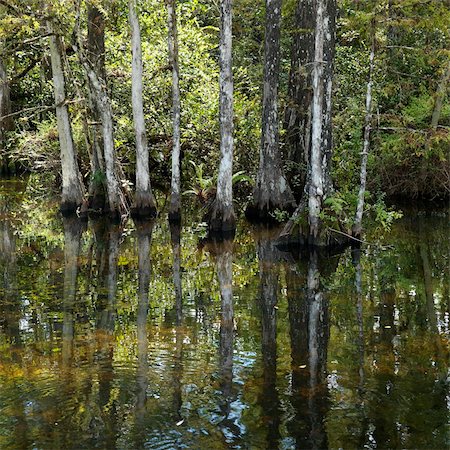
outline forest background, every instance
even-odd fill
[[[366,87],[369,76],[369,58],[373,31],[376,43],[373,78],[373,118],[371,126],[371,147],[368,160],[368,198],[375,212],[383,205],[384,196],[406,199],[447,199],[450,193],[450,105],[448,98],[450,24],[450,5],[448,0],[339,0],[333,88],[333,151],[332,176],[341,204],[356,206],[364,128]],[[10,101],[8,117],[2,121],[1,162],[2,173],[47,172],[50,186],[59,187],[60,158],[47,30],[41,24],[50,16],[63,38],[66,91],[79,165],[84,179],[92,176],[89,158],[91,144],[85,74],[71,45],[76,17],[72,1],[44,4],[40,2],[1,0],[0,5],[1,75],[9,90]],[[177,3],[181,102],[182,188],[203,196],[202,186],[212,186],[219,162],[219,4],[215,1],[186,0]],[[234,0],[233,11],[234,140],[234,170],[254,177],[259,157],[264,49],[265,6],[263,1]],[[144,111],[150,151],[150,168],[153,188],[165,192],[169,191],[172,147],[172,71],[168,61],[167,30],[167,11],[162,1],[144,0],[138,3],[144,70]],[[127,2],[123,0],[92,1],[105,17],[105,56],[107,87],[113,109],[115,146],[123,172],[122,183],[133,185],[135,168],[135,136],[131,111],[131,49]],[[285,170],[294,193],[306,169],[299,160],[290,160],[283,114],[289,103],[288,89],[293,36],[296,32],[295,13],[298,1],[288,0],[283,3],[282,17],[279,104],[281,131],[280,145]],[[235,196],[243,200],[251,195],[252,187],[242,182],[235,190]]]

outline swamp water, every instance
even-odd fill
[[[202,229],[193,225],[171,230],[165,221],[120,228],[101,222],[62,221],[56,214],[57,205],[41,198],[41,193],[25,182],[4,181],[0,182],[0,449],[166,449],[185,448],[200,449],[249,448],[253,449],[400,448],[446,449],[450,446],[449,301],[449,218],[446,212],[406,214],[387,234],[374,230],[366,238],[379,244],[329,257],[318,254],[292,255],[275,248],[271,234],[242,224],[233,243],[206,243],[201,240]]]

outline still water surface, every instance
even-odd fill
[[[4,181],[0,182],[0,449],[168,449],[183,448],[204,449],[241,448],[261,449],[392,448],[448,448],[450,444],[449,305],[449,213],[411,211],[386,234],[375,230],[366,238],[379,244],[333,256],[284,253],[274,246],[273,233],[242,225],[233,243],[203,243],[201,227],[185,225],[181,230],[171,229],[161,218],[153,224],[115,226],[99,221],[80,222],[57,218],[55,205],[27,182]]]

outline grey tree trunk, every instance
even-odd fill
[[[332,135],[332,98],[333,86],[334,66],[335,52],[336,30],[336,11],[337,9],[336,0],[326,0],[326,14],[324,17],[324,59],[323,63],[324,71],[324,97],[323,110],[322,141],[323,157],[322,162],[324,177],[324,193],[328,194],[333,191],[333,185],[331,177],[332,149],[333,144]]]
[[[60,148],[62,176],[62,185],[61,212],[65,214],[73,213],[82,204],[84,195],[84,188],[78,165],[75,147],[73,141],[71,125],[69,117],[65,94],[65,84],[62,57],[62,49],[60,37],[53,33],[49,38],[55,102]],[[48,26],[49,32],[53,32],[53,25],[48,21]]]
[[[106,88],[101,79],[85,56],[83,48],[81,45],[82,39],[78,28],[77,43],[73,45],[74,49],[78,56],[92,87],[93,100],[100,115],[104,148],[104,154],[108,203],[106,210],[114,218],[120,218],[122,214],[126,209],[125,202],[121,198],[121,194],[115,168],[116,162],[116,154],[114,145],[113,126],[113,119],[111,103]]]
[[[447,91],[447,87],[450,77],[450,61],[449,61],[446,68],[440,81],[435,95],[435,99],[434,106],[431,123],[431,126],[435,131],[438,126],[442,110],[443,104],[444,99]]]
[[[366,188],[367,168],[367,162],[370,145],[370,136],[372,116],[372,91],[374,67],[375,45],[375,30],[372,30],[372,38],[371,51],[369,61],[369,79],[367,84],[366,99],[366,109],[364,133],[364,139],[363,150],[361,154],[360,185],[359,189],[357,206],[354,223],[352,230],[353,236],[359,238],[362,231],[362,221],[364,206],[364,200]]]
[[[298,206],[284,228],[280,235],[280,241],[291,241],[294,229],[298,229],[299,233],[292,239],[302,246],[307,243],[318,246],[329,246],[342,244],[345,240],[341,237],[332,236],[329,232],[323,234],[320,225],[320,215],[323,201],[333,190],[331,175],[332,141],[332,88],[335,45],[336,0],[319,0],[312,2],[315,18],[314,61],[312,75],[311,120],[310,128],[311,132],[311,141],[307,166],[304,194],[301,199]],[[300,218],[305,212],[308,207],[308,220],[309,230],[298,224]]]
[[[145,123],[143,107],[143,72],[141,42],[140,28],[136,8],[136,0],[129,0],[129,20],[131,29],[132,51],[132,105],[136,144],[136,189],[134,203],[132,207],[132,212],[135,216],[144,217],[152,217],[156,216],[156,203],[151,188],[150,179],[148,146],[145,128]]]
[[[278,93],[280,61],[280,29],[282,0],[266,0],[266,21],[264,75],[261,142],[259,168],[255,188],[253,194],[253,199],[246,212],[247,216],[252,219],[263,220],[273,220],[272,214],[276,209],[293,212],[295,205],[295,200],[284,174],[282,167],[279,150]]]
[[[312,89],[312,77],[314,57],[316,16],[315,11],[315,0],[298,0],[295,15],[294,33],[291,54],[291,64],[288,89],[288,103],[285,111],[284,126],[286,130],[287,158],[293,167],[288,173],[288,178],[297,196],[301,198],[306,181],[306,176],[311,144],[311,121]]]
[[[103,152],[103,143],[101,122],[101,118],[94,99],[93,88],[89,81],[89,103],[92,127],[91,138],[92,143],[91,166],[91,176],[89,188],[89,207],[95,210],[101,210],[105,209],[106,195],[104,182],[105,166]],[[87,14],[88,18],[87,23],[87,57],[98,76],[106,86],[105,53],[105,19],[103,13],[96,7],[92,4],[87,4]]]
[[[172,109],[173,131],[172,164],[171,193],[169,212],[169,220],[173,222],[179,222],[181,218],[181,189],[180,166],[180,150],[181,146],[180,119],[181,108],[180,101],[179,73],[178,52],[178,39],[176,9],[176,0],[166,0],[168,17],[168,39],[169,63],[172,69],[172,90],[173,104]]]
[[[0,58],[0,149],[4,147],[5,141],[5,132],[13,129],[14,123],[13,118],[10,116],[11,112],[10,89],[9,84],[5,62],[1,56]],[[0,48],[1,51],[1,45]]]
[[[233,88],[232,65],[232,0],[221,0],[220,5],[221,18],[220,39],[220,75],[219,79],[220,87],[219,110],[220,120],[220,142],[221,158],[218,177],[216,198],[214,203],[210,221],[210,230],[213,232],[230,232],[235,230],[236,222],[233,204],[232,185],[233,139]]]
[[[311,176],[308,188],[308,209],[309,235],[312,242],[317,240],[319,233],[319,216],[321,211],[324,194],[324,176],[322,163],[323,153],[322,149],[323,141],[323,121],[322,116],[324,101],[324,51],[326,11],[324,4],[325,0],[317,0],[315,43],[315,51],[313,77],[312,125],[311,157],[310,164],[310,170]]]

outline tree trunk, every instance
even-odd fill
[[[65,84],[62,57],[62,49],[60,36],[53,34],[50,37],[50,49],[56,110],[60,148],[62,175],[62,187],[61,212],[69,214],[75,212],[78,207],[82,204],[84,193],[84,188],[78,166],[75,147],[73,141],[72,132],[65,95]],[[49,31],[53,30],[52,24],[48,22]]]
[[[253,195],[253,199],[246,212],[249,218],[263,220],[273,220],[272,214],[276,209],[293,212],[295,206],[295,201],[293,195],[284,175],[281,163],[279,151],[278,94],[280,59],[280,42],[281,0],[266,0],[266,22],[263,103],[261,142],[259,168],[256,185]]]
[[[10,92],[9,81],[7,76],[7,72],[5,62],[0,55],[0,123],[0,150],[4,149],[6,142],[5,132],[12,130],[14,126],[14,122],[12,117],[4,117],[11,114],[11,109]],[[7,169],[7,161],[0,161],[1,167],[5,164]]]
[[[106,197],[104,181],[105,167],[103,152],[104,147],[102,137],[101,118],[94,99],[95,95],[91,83],[88,81],[89,91],[89,103],[92,125],[92,144],[91,167],[91,176],[89,188],[89,198],[90,208],[97,210],[103,210],[105,207]],[[106,86],[105,53],[105,21],[103,13],[92,4],[88,4],[87,9],[87,27],[88,31],[87,38],[87,57],[98,76]]]
[[[172,164],[171,193],[169,212],[169,221],[174,222],[179,222],[181,218],[181,190],[180,167],[180,139],[181,135],[180,130],[180,113],[181,109],[180,102],[179,72],[178,53],[178,39],[176,13],[176,0],[167,0],[168,24],[168,39],[169,63],[172,69],[172,87],[173,105],[172,109],[173,131]]]
[[[356,214],[352,232],[353,236],[359,238],[362,231],[362,221],[364,206],[364,200],[366,187],[367,165],[368,154],[370,146],[370,136],[372,116],[372,90],[374,66],[375,46],[375,32],[374,25],[372,25],[372,38],[371,51],[369,61],[369,79],[367,84],[366,99],[366,110],[364,134],[364,139],[363,150],[361,159],[360,184]]]
[[[315,12],[315,0],[298,0],[295,15],[294,33],[291,54],[291,64],[288,89],[288,102],[285,113],[284,124],[286,131],[287,157],[293,169],[288,174],[289,181],[299,199],[303,192],[306,181],[306,169],[309,159],[311,140],[311,126],[312,82],[313,63],[314,59],[316,17]]]
[[[326,14],[324,17],[324,59],[323,63],[324,71],[324,101],[323,106],[322,145],[323,157],[322,162],[324,177],[324,193],[329,194],[333,189],[333,185],[331,177],[332,149],[333,144],[332,135],[332,97],[334,69],[335,48],[336,34],[336,13],[337,9],[336,0],[326,0]]]
[[[210,221],[210,230],[213,232],[231,232],[235,230],[236,222],[233,204],[232,187],[233,140],[233,89],[232,66],[232,0],[221,0],[220,6],[221,16],[220,41],[220,75],[219,79],[220,85],[219,111],[220,117],[220,140],[221,158],[218,177],[217,188],[217,192]]]
[[[325,30],[325,23],[327,19],[327,12],[324,6],[324,0],[317,0],[315,43],[315,59],[313,73],[313,90],[312,113],[312,133],[311,150],[310,169],[311,177],[308,189],[308,206],[309,236],[312,244],[317,240],[319,233],[319,215],[321,211],[324,194],[324,176],[322,164],[323,153],[322,149],[323,141],[323,123],[322,116],[324,100],[324,52]]]
[[[118,219],[126,209],[125,203],[120,198],[121,191],[120,191],[115,169],[116,161],[116,156],[114,144],[113,127],[113,119],[111,103],[106,88],[102,83],[94,68],[87,59],[81,45],[82,39],[79,30],[77,30],[78,34],[77,38],[78,42],[73,45],[74,49],[78,56],[92,87],[93,99],[100,115],[104,148],[104,152],[106,179],[106,183],[108,200],[107,210],[114,219]]]
[[[132,50],[132,104],[136,144],[136,186],[135,199],[132,209],[133,215],[141,217],[152,217],[156,216],[156,205],[151,188],[150,180],[148,147],[145,128],[145,122],[143,108],[143,74],[140,28],[136,8],[136,0],[129,0],[129,18],[131,30]]]
[[[348,243],[348,238],[341,235],[332,234],[329,230],[321,230],[320,223],[320,215],[324,199],[333,192],[331,176],[332,141],[332,125],[331,121],[332,105],[332,86],[335,49],[335,34],[336,0],[318,0],[314,2],[315,25],[314,60],[312,75],[311,123],[311,144],[307,167],[304,193],[296,209],[279,236],[280,244],[292,242],[301,245],[310,244],[308,245],[326,247],[341,246]],[[306,208],[308,208],[308,232],[300,224],[302,216],[306,216]],[[299,230],[298,236],[293,236],[294,228]]]
[[[447,85],[449,81],[450,77],[450,61],[449,61],[446,68],[440,81],[435,95],[435,99],[433,112],[432,116],[431,127],[435,130],[437,129],[442,110],[443,104],[444,99],[447,91]]]

